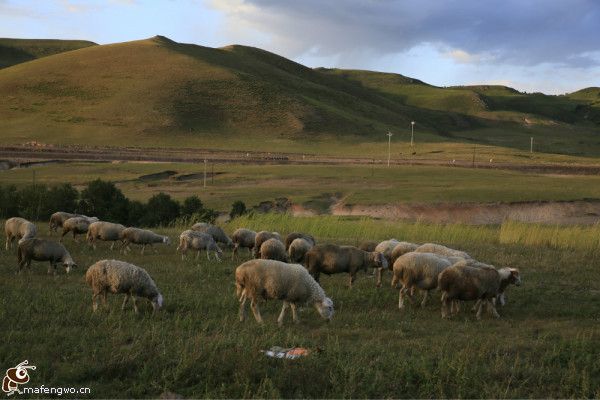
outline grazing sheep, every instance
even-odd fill
[[[459,262],[441,272],[438,278],[438,287],[442,292],[442,319],[449,316],[449,307],[456,301],[474,301],[481,300],[478,307],[477,314],[477,319],[481,318],[484,303],[492,315],[499,319],[493,299],[498,296],[501,287],[505,288],[510,284],[514,284],[520,287],[521,279],[518,270],[513,268],[504,268],[497,270],[492,267],[473,267],[464,262]]]
[[[351,287],[356,277],[356,273],[360,270],[366,270],[369,268],[387,268],[387,261],[381,252],[365,252],[353,246],[340,246],[333,244],[322,244],[315,246],[308,251],[305,256],[305,264],[307,269],[317,282],[319,282],[320,273],[324,273],[328,275],[346,272],[350,274],[349,286]]]
[[[358,248],[364,251],[371,252],[375,251],[375,249],[379,243],[380,242],[369,240],[368,241],[364,241],[359,244]]]
[[[261,297],[266,300],[271,299],[278,299],[283,300],[283,306],[277,321],[280,326],[282,325],[286,309],[291,306],[293,319],[295,323],[299,322],[296,309],[303,304],[313,305],[324,319],[329,320],[333,317],[334,310],[333,303],[316,281],[312,278],[303,266],[296,264],[289,264],[274,260],[261,260],[249,260],[237,267],[235,272],[236,286],[236,292],[240,302],[239,316],[241,321],[246,320],[246,300],[251,299],[251,308],[258,324],[263,322],[258,306],[258,302]]]
[[[87,239],[89,243],[93,245],[94,249],[96,249],[96,240],[108,241],[112,242],[110,249],[113,250],[115,242],[121,240],[122,231],[126,229],[126,227],[120,224],[112,223],[110,222],[98,221],[90,224],[88,228],[87,235]]]
[[[312,235],[307,234],[299,232],[292,232],[287,235],[284,242],[286,251],[288,251],[291,244],[295,239],[300,238],[304,239],[305,240],[314,246],[316,243],[316,241]]]
[[[387,261],[387,265],[388,269],[391,269],[393,265],[392,256],[392,252],[396,245],[400,243],[397,239],[390,239],[381,242],[376,246],[374,251],[379,252],[383,254]],[[377,268],[376,273],[377,277],[376,282],[377,287],[380,287],[382,283],[383,268]]]
[[[393,249],[391,254],[391,258],[392,266],[396,259],[405,254],[411,252],[415,251],[419,246],[420,245],[408,242],[399,242]]]
[[[231,238],[234,244],[232,255],[232,261],[236,256],[239,248],[247,248],[250,255],[255,243],[256,232],[248,229],[242,228],[238,228],[233,234]]]
[[[151,302],[154,313],[163,306],[163,297],[159,291],[155,283],[147,272],[142,268],[122,261],[114,260],[101,260],[89,267],[85,276],[86,282],[93,290],[92,302],[93,312],[98,309],[97,298],[102,295],[104,305],[107,306],[107,292],[117,294],[122,293],[126,295],[121,309],[124,310],[127,303],[131,296],[135,312],[138,313],[137,301],[136,297],[142,297],[147,299]]]
[[[212,236],[207,233],[189,230],[185,230],[180,236],[180,242],[177,251],[182,250],[182,261],[185,257],[188,249],[192,249],[197,250],[196,259],[198,258],[201,250],[206,250],[207,258],[210,261],[209,253],[213,250],[216,260],[221,261],[220,255],[222,255],[222,251],[217,244]]]
[[[276,232],[261,231],[256,234],[255,238],[254,251],[254,258],[260,258],[260,248],[263,242],[267,240],[272,238],[277,240],[282,241],[282,239],[280,235]]]
[[[169,245],[170,243],[170,238],[167,236],[159,235],[149,230],[142,229],[138,228],[130,227],[122,230],[122,240],[123,244],[122,246],[124,253],[128,250],[131,250],[128,244],[137,244],[142,246],[141,253],[143,256],[146,245],[150,245],[152,247],[154,243],[163,243]]]
[[[79,216],[70,218],[64,221],[62,226],[63,230],[60,241],[62,242],[62,240],[67,233],[72,232],[73,238],[77,243],[77,234],[86,234],[91,223],[99,221],[96,217]]]
[[[211,224],[205,223],[195,223],[191,228],[192,230],[206,233],[211,235],[217,243],[221,243],[225,245],[229,248],[231,248],[235,245],[232,241],[220,227]]]
[[[37,229],[36,225],[29,221],[23,218],[17,217],[12,217],[5,222],[5,226],[6,244],[5,243],[6,250],[12,249],[12,243],[15,239],[19,240],[23,239],[27,239],[35,237],[37,233]]]
[[[48,275],[52,272],[56,275],[57,271],[57,265],[60,261],[65,268],[67,274],[73,268],[77,266],[70,254],[62,244],[44,239],[30,238],[28,239],[23,239],[19,242],[18,249],[18,274],[24,266],[29,269],[32,260],[37,261],[50,261],[50,266],[48,269]]]
[[[280,261],[284,262],[288,262],[288,257],[285,248],[284,244],[280,241],[272,238],[265,241],[261,245],[259,253],[261,259],[268,259]]]
[[[302,238],[295,238],[291,243],[288,249],[288,255],[290,262],[299,263],[303,263],[305,255],[314,245],[314,244]]]
[[[423,253],[409,252],[397,258],[393,266],[393,272],[392,287],[396,287],[398,283],[402,284],[399,294],[399,299],[398,308],[404,309],[404,298],[408,298],[412,304],[413,288],[420,289],[426,291],[420,306],[424,307],[428,297],[429,291],[437,288],[438,282],[438,275],[444,270],[453,264],[445,258],[435,254],[429,253]]]
[[[58,227],[62,228],[64,221],[70,218],[77,217],[85,217],[84,215],[80,214],[64,212],[60,211],[52,214],[50,218],[49,225],[49,229],[50,233],[57,232]]]
[[[431,253],[436,254],[447,257],[459,257],[463,259],[471,259],[472,257],[467,253],[463,251],[453,249],[439,244],[431,243],[427,243],[420,246],[414,251],[418,252],[427,253]]]

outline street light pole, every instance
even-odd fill
[[[415,121],[411,121],[411,148],[414,147],[414,129]]]
[[[392,134],[389,130],[387,134],[388,138],[388,161],[387,165],[388,167],[390,166],[391,152],[391,138],[393,134]]]

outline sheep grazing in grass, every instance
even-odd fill
[[[137,297],[142,297],[147,299],[151,302],[154,313],[163,306],[163,298],[155,283],[148,273],[142,268],[122,261],[114,260],[101,260],[89,267],[85,276],[86,282],[93,290],[92,303],[93,312],[98,309],[98,297],[102,296],[103,304],[107,307],[107,293],[120,294],[118,293],[126,294],[122,306],[123,311],[130,297],[132,298],[134,309],[138,314]]]
[[[405,254],[411,252],[415,251],[419,246],[420,245],[408,242],[399,242],[393,249],[391,254],[391,258],[392,266],[396,259]]]
[[[286,251],[288,251],[291,244],[295,239],[301,238],[305,240],[314,246],[316,243],[316,241],[312,235],[307,234],[299,232],[293,232],[288,234],[285,238],[284,242]]]
[[[423,253],[409,252],[397,258],[393,266],[393,272],[392,287],[397,287],[398,283],[402,284],[399,294],[399,301],[398,305],[400,309],[404,309],[404,299],[408,298],[411,303],[413,302],[412,297],[414,288],[420,289],[426,292],[420,305],[424,308],[430,291],[437,288],[438,282],[438,277],[441,272],[453,264],[442,256],[430,253]]]
[[[191,228],[192,230],[206,233],[211,235],[217,243],[221,243],[229,248],[235,247],[233,242],[220,227],[207,223],[195,223]]]
[[[182,252],[182,261],[185,257],[188,249],[197,250],[196,259],[198,259],[201,250],[206,250],[207,259],[210,260],[209,252],[213,250],[216,260],[221,261],[220,256],[222,255],[222,251],[217,244],[212,236],[207,233],[189,230],[183,231],[180,236],[180,241],[177,250]]]
[[[364,251],[371,252],[375,251],[375,249],[379,243],[380,242],[369,240],[365,241],[364,241],[359,244],[358,248]]]
[[[436,254],[447,257],[459,257],[463,259],[471,259],[472,257],[467,253],[463,251],[453,249],[439,244],[431,243],[427,243],[420,246],[413,251],[425,253],[431,253]]]
[[[309,274],[303,266],[296,264],[289,264],[274,260],[260,260],[249,260],[236,268],[235,275],[237,296],[240,302],[239,316],[241,321],[245,320],[247,315],[246,302],[250,298],[253,313],[258,324],[263,322],[257,302],[262,298],[266,300],[271,299],[278,299],[283,300],[283,306],[277,321],[281,327],[287,307],[291,307],[294,322],[298,324],[297,307],[306,304],[314,306],[321,316],[328,321],[332,318],[334,311],[333,303],[316,281]]]
[[[142,246],[141,253],[143,256],[146,245],[150,245],[151,247],[156,243],[163,243],[169,245],[170,243],[170,238],[167,236],[159,235],[149,230],[142,229],[138,228],[130,227],[122,230],[122,240],[123,244],[122,246],[124,253],[130,249],[129,244],[136,244]]]
[[[29,239],[23,239],[19,242],[18,249],[18,274],[24,266],[30,268],[31,261],[49,261],[50,265],[48,269],[48,274],[52,273],[57,274],[57,264],[62,263],[66,270],[66,273],[69,273],[71,269],[77,266],[70,254],[62,244],[44,239],[31,238]]]
[[[290,262],[297,263],[304,263],[304,258],[306,254],[314,245],[314,244],[302,238],[295,238],[291,243],[288,249],[288,257]]]
[[[390,239],[381,242],[376,246],[374,251],[379,252],[383,254],[387,261],[387,268],[391,269],[393,265],[392,256],[392,252],[396,245],[400,243],[397,239]],[[375,271],[377,276],[376,283],[377,287],[380,287],[382,283],[383,268],[379,268]]]
[[[6,245],[5,243],[6,250],[12,249],[12,244],[15,239],[19,240],[33,238],[37,235],[37,229],[36,225],[29,221],[23,218],[17,217],[13,217],[6,220],[5,225]]]
[[[280,261],[284,262],[288,262],[288,257],[285,248],[284,244],[280,241],[272,238],[267,240],[261,244],[261,247],[259,251],[260,257],[262,259],[268,259]]]
[[[252,254],[252,250],[255,244],[256,232],[248,229],[242,228],[238,228],[233,234],[231,238],[234,244],[232,255],[232,260],[236,257],[238,252],[240,248],[247,248],[249,253]]]
[[[88,228],[86,237],[89,243],[96,249],[96,240],[107,241],[111,241],[112,243],[110,249],[113,250],[114,245],[116,241],[120,241],[122,238],[122,232],[127,228],[123,225],[114,223],[101,221],[97,221],[90,224]]]
[[[283,243],[282,239],[279,233],[275,232],[261,231],[256,234],[254,248],[254,258],[260,258],[260,248],[263,242],[264,242],[269,239],[276,239],[282,242]]]
[[[70,218],[77,217],[87,217],[81,214],[71,213],[59,211],[52,214],[49,221],[49,229],[50,233],[57,232],[57,228],[62,228],[64,221]]]
[[[320,273],[324,273],[328,275],[346,272],[350,274],[349,286],[351,287],[355,279],[358,271],[370,268],[388,268],[386,259],[380,252],[365,252],[353,246],[340,246],[333,244],[321,244],[313,247],[305,254],[305,264],[307,269],[317,282],[319,282]]]
[[[77,235],[82,234],[87,234],[90,224],[99,220],[95,217],[79,216],[81,217],[73,217],[68,219],[64,221],[62,226],[63,230],[62,232],[60,242],[64,237],[64,236],[70,232],[72,232],[73,238],[77,243]]]
[[[442,318],[447,318],[451,312],[450,307],[457,301],[479,301],[477,313],[477,319],[481,319],[484,304],[493,317],[499,318],[493,299],[499,295],[501,288],[505,289],[510,284],[514,284],[520,287],[521,281],[519,270],[512,268],[504,268],[497,270],[492,267],[475,267],[463,262],[460,262],[447,268],[438,275],[438,287],[442,294]]]

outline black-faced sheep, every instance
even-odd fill
[[[163,243],[169,245],[170,243],[170,238],[167,236],[159,235],[149,230],[142,229],[138,228],[130,227],[123,230],[122,233],[123,251],[130,250],[129,244],[137,244],[142,246],[141,254],[144,254],[145,247],[149,245],[152,247],[154,243]]]
[[[497,313],[493,299],[497,297],[501,287],[506,288],[507,285],[512,284],[519,286],[521,282],[519,271],[513,268],[504,268],[497,270],[492,267],[475,267],[467,265],[464,263],[457,263],[441,272],[438,278],[438,287],[442,294],[442,317],[445,318],[449,316],[449,307],[456,301],[476,301],[481,300],[477,311],[477,319],[480,319],[484,304],[492,315],[498,318],[499,314]]]
[[[288,251],[291,244],[295,239],[300,238],[301,238],[305,240],[314,246],[316,243],[316,241],[312,235],[307,234],[299,232],[293,232],[288,234],[285,238],[284,242],[286,251]]]
[[[340,246],[333,244],[322,244],[315,246],[308,251],[305,256],[305,264],[307,269],[317,282],[319,282],[320,273],[324,273],[328,275],[346,272],[350,274],[349,286],[351,287],[355,279],[358,271],[370,268],[388,268],[386,259],[380,252],[365,252],[353,246]]]
[[[138,313],[137,301],[136,297],[142,297],[148,299],[151,303],[154,311],[159,310],[163,305],[163,297],[159,291],[155,283],[147,272],[142,268],[122,261],[114,260],[101,260],[89,267],[85,276],[86,282],[93,290],[92,303],[93,311],[96,311],[98,306],[98,297],[102,296],[103,304],[107,307],[107,293],[110,292],[115,294],[124,293],[125,297],[121,308],[124,309],[130,297],[132,298],[135,312]]]
[[[247,318],[246,301],[250,298],[253,313],[258,324],[263,322],[257,302],[262,298],[266,300],[271,299],[278,299],[283,300],[283,307],[277,320],[279,325],[282,325],[286,309],[291,306],[294,323],[298,321],[296,307],[304,304],[313,305],[324,319],[329,320],[333,317],[334,310],[332,300],[326,296],[324,291],[319,285],[309,274],[303,266],[295,264],[289,264],[273,260],[250,260],[237,267],[235,274],[237,296],[240,302],[239,316],[241,322]]]
[[[232,256],[232,260],[236,257],[238,252],[240,248],[247,248],[249,253],[252,254],[252,250],[255,244],[256,232],[248,229],[243,228],[239,228],[234,231],[231,238],[234,245]]]
[[[285,248],[284,244],[280,241],[272,238],[273,239],[269,239],[262,243],[259,252],[261,259],[268,259],[280,261],[284,262],[288,262],[288,257]]]
[[[263,242],[269,239],[276,239],[282,242],[283,244],[281,236],[276,232],[261,231],[256,234],[255,238],[254,251],[254,257],[256,258],[260,258],[260,248]]]
[[[19,242],[18,249],[18,274],[24,266],[29,269],[31,261],[47,261],[51,264],[48,269],[48,274],[52,273],[57,274],[57,264],[62,263],[68,274],[72,268],[77,266],[70,254],[62,244],[44,239],[30,238],[32,239],[23,239]]]
[[[302,238],[297,238],[293,240],[288,249],[288,257],[290,262],[297,263],[304,263],[304,258],[306,254],[314,245],[308,241]]]
[[[123,225],[114,223],[101,221],[97,221],[90,224],[87,231],[87,239],[90,244],[96,249],[96,240],[107,241],[111,241],[112,243],[110,249],[113,250],[114,245],[116,241],[122,240],[122,232],[127,228]]]
[[[29,221],[23,218],[17,217],[13,217],[6,220],[5,225],[6,245],[5,243],[6,250],[12,249],[12,244],[15,239],[19,240],[33,238],[37,235],[37,229],[36,225]]]

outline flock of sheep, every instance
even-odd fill
[[[505,292],[509,284],[521,285],[521,280],[518,269],[496,267],[475,260],[468,253],[437,244],[428,243],[420,245],[391,239],[380,242],[368,241],[357,247],[332,244],[317,244],[315,238],[309,234],[294,232],[283,238],[276,232],[261,231],[257,232],[243,228],[237,229],[230,238],[220,227],[206,223],[198,223],[180,234],[178,250],[185,257],[188,250],[196,251],[198,256],[203,249],[209,260],[211,251],[219,262],[223,254],[220,245],[232,248],[232,260],[240,256],[240,249],[246,248],[251,259],[238,266],[235,272],[236,293],[240,303],[240,321],[246,320],[248,299],[255,318],[260,324],[262,320],[258,304],[261,299],[278,299],[284,302],[277,322],[282,325],[286,309],[291,308],[294,323],[298,321],[297,306],[312,305],[324,319],[330,320],[334,312],[333,302],[325,293],[319,283],[320,274],[348,273],[350,288],[360,271],[372,270],[377,276],[376,286],[380,288],[384,271],[390,270],[393,275],[391,283],[393,288],[399,288],[399,308],[403,310],[405,300],[412,302],[417,290],[423,292],[422,307],[426,304],[430,291],[437,289],[442,292],[442,318],[458,313],[461,301],[475,301],[476,316],[480,320],[484,307],[497,318],[496,304],[505,305]],[[123,261],[113,260],[101,260],[89,267],[84,278],[93,291],[92,300],[93,310],[97,310],[99,298],[106,306],[107,292],[125,294],[123,310],[131,297],[135,312],[138,312],[137,297],[149,299],[155,311],[163,307],[163,298],[154,281],[144,269]],[[101,221],[94,217],[61,212],[56,212],[50,218],[50,232],[57,232],[59,227],[63,229],[61,239],[71,231],[75,241],[78,234],[85,234],[89,243],[95,248],[98,240],[120,244],[123,252],[130,250],[130,244],[140,245],[142,255],[146,247],[158,243],[170,244],[169,238],[147,230]],[[14,240],[18,240],[18,273],[25,267],[29,268],[31,260],[51,262],[47,273],[56,273],[57,264],[62,263],[68,273],[76,264],[62,243],[38,238],[36,225],[22,218],[14,217],[5,222],[6,250],[12,248]]]

